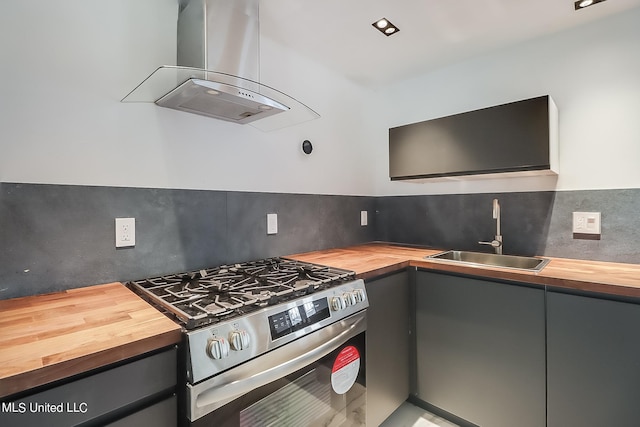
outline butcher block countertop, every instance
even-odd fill
[[[133,357],[180,342],[181,331],[179,326],[140,298],[120,283],[111,283],[53,293],[5,300],[0,300],[0,398],[6,396]]]
[[[0,398],[114,363],[180,342],[181,331],[179,326],[140,298],[120,283],[110,283],[56,293],[4,300],[0,300]],[[555,258],[539,273],[501,268],[470,266],[423,259],[441,250],[384,243],[371,243],[362,245],[291,255],[287,257],[355,271],[358,277],[368,279],[412,266],[434,271],[459,273],[476,276],[630,297],[640,298],[640,265]]]
[[[640,264],[617,263],[545,257],[551,260],[541,272],[534,272],[494,267],[464,265],[423,258],[443,251],[441,250],[382,243],[371,243],[344,248],[325,250],[292,255],[287,257],[355,271],[359,278],[367,279],[413,266],[428,270],[458,273],[483,277],[521,282],[628,297],[640,297]]]

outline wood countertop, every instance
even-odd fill
[[[180,342],[181,331],[179,326],[140,298],[120,283],[110,283],[56,293],[4,300],[0,300],[0,398],[114,363]],[[442,261],[423,259],[441,250],[381,243],[371,243],[362,245],[291,255],[287,257],[355,271],[364,280],[413,266],[433,271],[448,272],[636,298],[640,298],[640,265],[544,257],[552,260],[540,273],[509,269],[453,264]]]
[[[563,288],[629,297],[640,298],[640,265],[632,264],[545,257],[551,262],[540,272],[458,264],[423,258],[443,251],[441,250],[381,243],[371,243],[344,248],[325,250],[292,255],[286,257],[355,271],[357,275],[365,280],[411,266],[434,271],[449,272]]]
[[[181,330],[179,326],[140,298],[120,283],[110,283],[49,294],[31,296],[0,301],[0,397],[6,396],[130,358],[180,342]]]

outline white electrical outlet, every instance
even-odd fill
[[[573,233],[582,234],[592,234],[597,235],[601,234],[601,212],[573,212]]]
[[[116,248],[125,247],[131,247],[135,246],[135,218],[115,218],[115,244]]]
[[[360,222],[361,226],[367,226],[368,224],[368,212],[366,211],[361,211],[360,214]]]
[[[277,234],[278,232],[278,227],[277,214],[273,213],[274,214],[267,214],[267,234],[270,235]]]

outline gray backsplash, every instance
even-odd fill
[[[526,255],[541,254],[545,252],[546,239],[549,232],[554,202],[558,192],[536,192],[532,193],[471,194],[387,197],[379,199],[377,207],[380,227],[378,234],[381,240],[426,245],[444,249],[487,251],[491,249],[479,245],[477,241],[491,241],[495,234],[495,221],[492,217],[492,199],[499,198],[501,208],[501,233],[504,237],[504,253]]]
[[[129,280],[275,256],[356,244],[375,240],[375,198],[367,197],[131,188],[1,183],[0,191],[0,299],[55,291],[100,283]],[[134,217],[136,221],[136,245],[132,248],[115,249],[114,222],[115,217]],[[277,213],[279,232],[274,235],[266,235],[266,213]],[[370,211],[370,226],[360,227],[360,210]]]
[[[377,200],[378,224],[377,236],[380,240],[425,245],[446,249],[485,251],[490,250],[476,242],[491,240],[495,233],[495,222],[492,218],[492,200],[497,197],[501,206],[501,233],[504,237],[504,254],[535,255],[633,263],[640,263],[640,189],[616,189],[612,190],[594,190],[547,192],[522,192],[514,193],[406,196],[382,197]],[[574,239],[572,231],[572,215],[573,211],[584,212],[601,212],[601,240]]]
[[[585,191],[372,197],[135,188],[1,183],[0,191],[0,299],[55,291],[100,283],[128,280],[268,257],[356,244],[377,240],[425,245],[446,249],[487,250],[476,243],[480,240],[491,240],[495,222],[491,219],[492,199],[499,198],[502,209],[502,230],[505,253],[640,263],[640,225],[637,213],[640,209],[640,189]],[[602,240],[575,240],[570,229],[572,211],[602,211]],[[136,247],[115,249],[113,219],[117,217],[136,217]],[[278,213],[278,235],[266,235],[266,213]],[[359,226],[361,209],[369,211],[369,227]]]

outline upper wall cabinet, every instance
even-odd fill
[[[389,129],[389,171],[391,180],[409,180],[469,176],[485,176],[489,174],[536,175],[558,173],[558,114],[554,101],[548,96],[538,97],[393,128]]]

